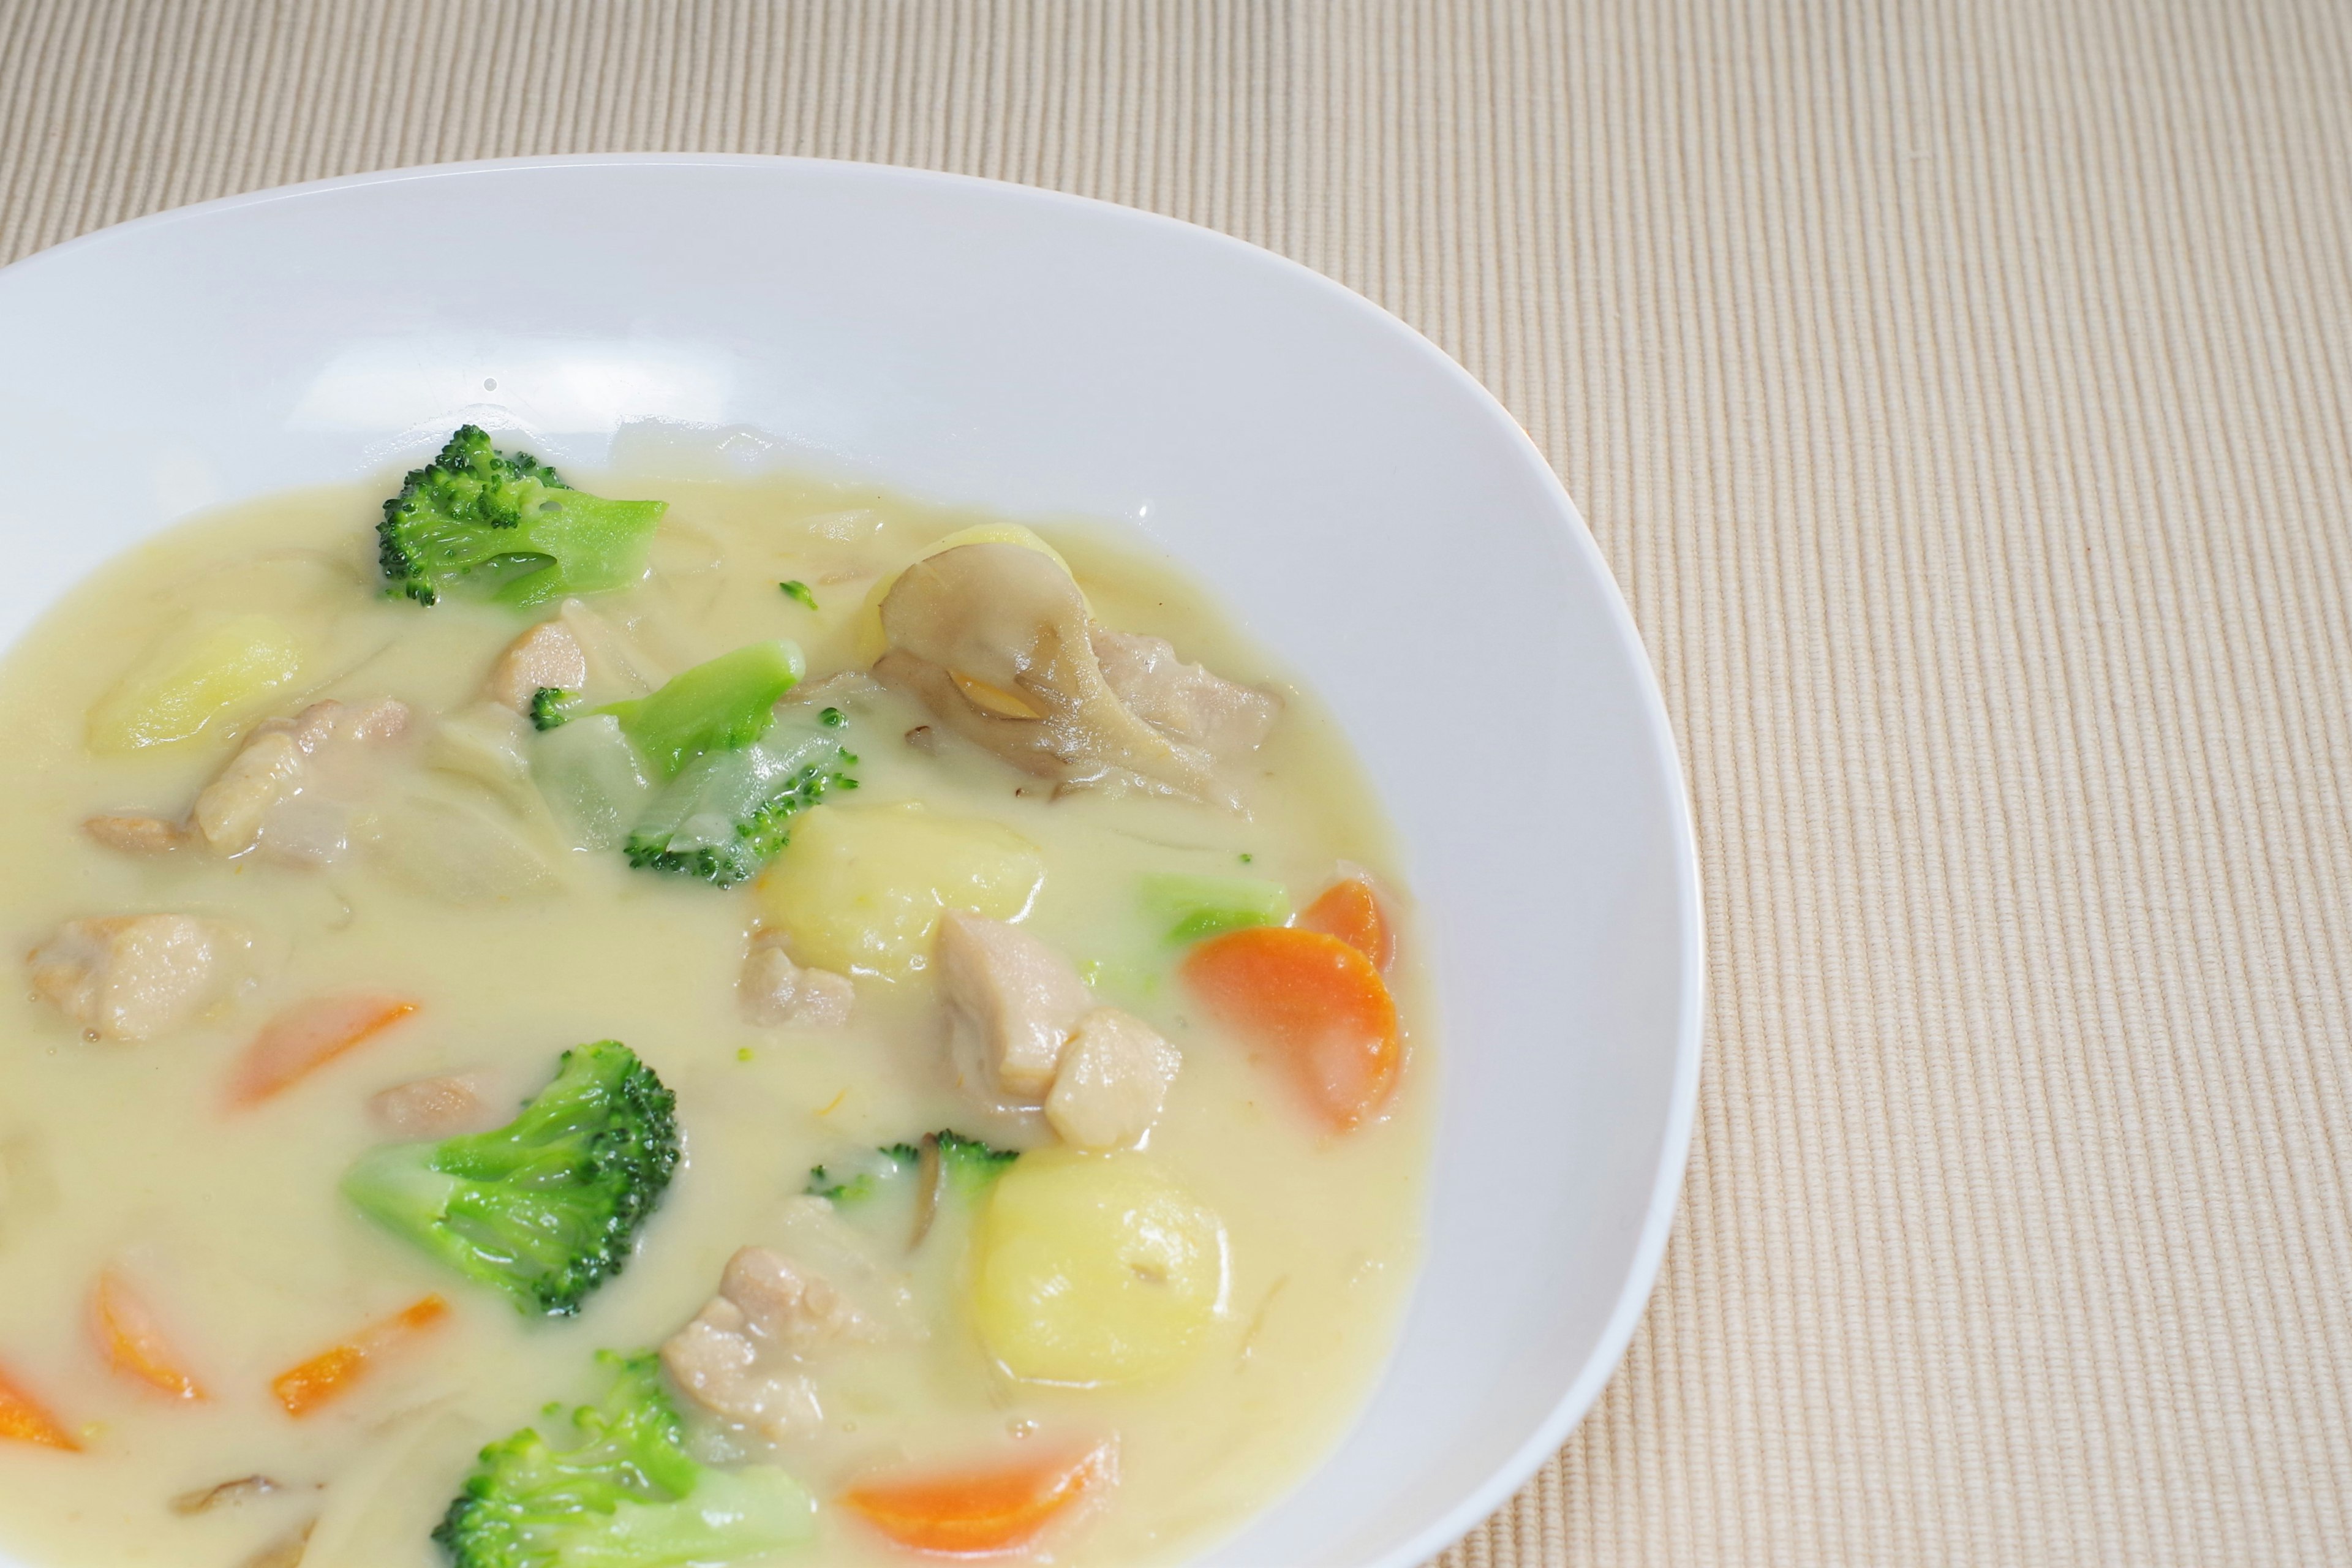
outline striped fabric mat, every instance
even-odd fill
[[[1602,1405],[1514,1504],[1444,1559],[1449,1568],[1563,1564],[2352,1563],[2352,9],[2338,0],[1478,3],[716,3],[0,0],[0,258],[138,214],[234,191],[373,167],[525,153],[635,148],[787,152],[923,164],[1080,191],[1222,227],[1311,264],[1396,310],[1472,368],[1528,426],[1583,506],[1649,639],[1689,762],[1710,900],[1710,1055],[1685,1206],[1654,1305]]]

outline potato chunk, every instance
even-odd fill
[[[938,815],[912,802],[885,806],[819,806],[796,820],[787,847],[758,886],[768,921],[784,932],[800,962],[845,973],[903,978],[928,967],[941,911],[953,908],[996,919],[1015,919],[1026,910],[1044,879],[1044,859],[1034,845],[999,824]]]
[[[1081,1386],[1139,1382],[1176,1370],[1201,1348],[1222,1312],[1226,1289],[1226,1249],[1223,1220],[1145,1154],[1093,1154],[1052,1148],[1026,1154],[998,1181],[980,1223],[973,1282],[974,1321],[988,1350],[1013,1376]]]
[[[305,663],[305,653],[294,633],[281,622],[262,615],[246,615],[209,627],[168,637],[121,679],[89,713],[85,738],[92,752],[117,755],[193,738],[214,726],[230,727],[259,711],[274,692],[297,679]]]
[[[179,913],[73,920],[26,956],[32,991],[97,1038],[136,1040],[151,1038],[183,1026],[218,997],[226,982],[226,959],[237,938],[223,924]]]

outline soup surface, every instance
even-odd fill
[[[677,1467],[585,1500],[532,1494],[511,1563],[908,1563],[943,1549],[1124,1567],[1172,1560],[1229,1531],[1297,1480],[1355,1411],[1386,1354],[1414,1260],[1430,1118],[1429,1007],[1402,881],[1371,798],[1335,724],[1176,574],[1087,527],[1046,533],[829,481],[637,481],[622,473],[584,488],[669,503],[621,586],[514,605],[453,589],[430,606],[384,595],[371,489],[301,491],[197,521],[143,545],[73,592],[0,666],[0,726],[13,754],[0,820],[0,917],[30,967],[0,998],[0,1563],[427,1568],[490,1537],[433,1538],[470,1475],[502,1507],[519,1480],[476,1456],[528,1426],[559,1449],[583,1440],[572,1406],[678,1412]],[[632,865],[625,841],[677,778],[732,766],[768,746],[798,784],[753,840],[672,822],[671,868]],[[436,1155],[448,1139],[497,1140],[575,1048],[611,1040],[643,1063],[615,1131],[612,1077],[532,1172]],[[1151,637],[1216,678],[1153,707]],[[1167,750],[1193,699],[1236,721],[1239,737]],[[618,1272],[524,1268],[514,1252],[598,1248]],[[1081,604],[1097,640],[1055,643],[1031,603]],[[583,1184],[607,1203],[583,1240],[559,1211]],[[627,1058],[578,1052],[561,1083]],[[1020,639],[1017,681],[980,667]],[[675,1124],[675,1169],[642,1122]],[[553,645],[507,653],[542,622]]]

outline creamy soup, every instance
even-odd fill
[[[667,502],[631,511],[491,467],[526,496],[509,553],[461,549],[484,522],[395,506],[412,554],[385,558],[383,489],[316,489],[238,507],[146,542],[68,595],[0,667],[0,732],[11,737],[0,879],[25,981],[0,996],[0,1561],[51,1565],[904,1563],[943,1551],[1127,1568],[1197,1551],[1295,1484],[1359,1406],[1388,1351],[1414,1262],[1430,1118],[1429,1004],[1394,850],[1344,739],[1327,714],[1181,577],[1103,530],[1017,526],[837,483],[583,480],[583,491]]]

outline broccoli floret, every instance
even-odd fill
[[[653,799],[628,835],[626,850],[631,865],[698,878],[719,887],[730,886],[759,873],[787,843],[791,818],[835,788],[855,789],[858,782],[845,771],[858,760],[833,735],[797,721],[786,731],[741,749],[706,752],[691,762]]]
[[[345,1176],[341,1190],[361,1211],[472,1280],[501,1289],[523,1312],[571,1315],[599,1284],[625,1267],[634,1239],[671,1179],[680,1154],[674,1096],[627,1047],[606,1040],[563,1053],[554,1079],[505,1128],[440,1142],[384,1145],[363,1156]]]
[[[872,1197],[883,1184],[914,1170],[921,1155],[918,1144],[901,1143],[877,1149],[870,1154],[862,1152],[850,1159],[811,1166],[804,1194],[824,1198],[842,1207],[852,1206]]]
[[[431,463],[406,475],[401,493],[385,501],[378,530],[381,568],[390,594],[433,606],[446,591],[462,590],[522,607],[624,585],[641,574],[651,535],[667,506],[661,500],[612,500],[572,489],[551,468],[528,454],[501,454],[480,427],[462,426]]]
[[[934,1134],[950,1186],[962,1195],[976,1196],[1019,1157],[1019,1151],[997,1149],[978,1139],[962,1136],[951,1131],[943,1130]]]
[[[581,693],[555,688],[540,688],[534,692],[530,704],[529,716],[535,729],[542,732],[556,729],[570,721],[580,699]]]
[[[743,748],[761,739],[774,719],[774,704],[797,682],[805,669],[800,648],[787,640],[750,644],[680,673],[646,698],[610,705],[600,710],[616,715],[623,729],[663,778],[675,777],[693,759],[707,752]]]
[[[922,1154],[921,1143],[904,1142],[877,1149],[872,1155],[860,1154],[848,1163],[812,1166],[804,1193],[827,1199],[842,1209],[855,1209],[900,1184],[911,1181],[919,1169]],[[1001,1150],[948,1129],[929,1135],[938,1149],[943,1188],[962,1198],[976,1199],[1019,1155],[1019,1151]]]
[[[703,1467],[685,1449],[681,1421],[663,1385],[656,1353],[624,1358],[606,1352],[598,1359],[614,1371],[614,1384],[598,1405],[575,1408],[571,1420],[584,1440],[562,1451],[528,1427],[488,1447],[432,1536],[456,1568],[674,1568],[689,1563],[712,1567],[759,1559],[808,1542],[814,1533],[815,1501],[796,1479],[771,1465],[727,1470]]]

